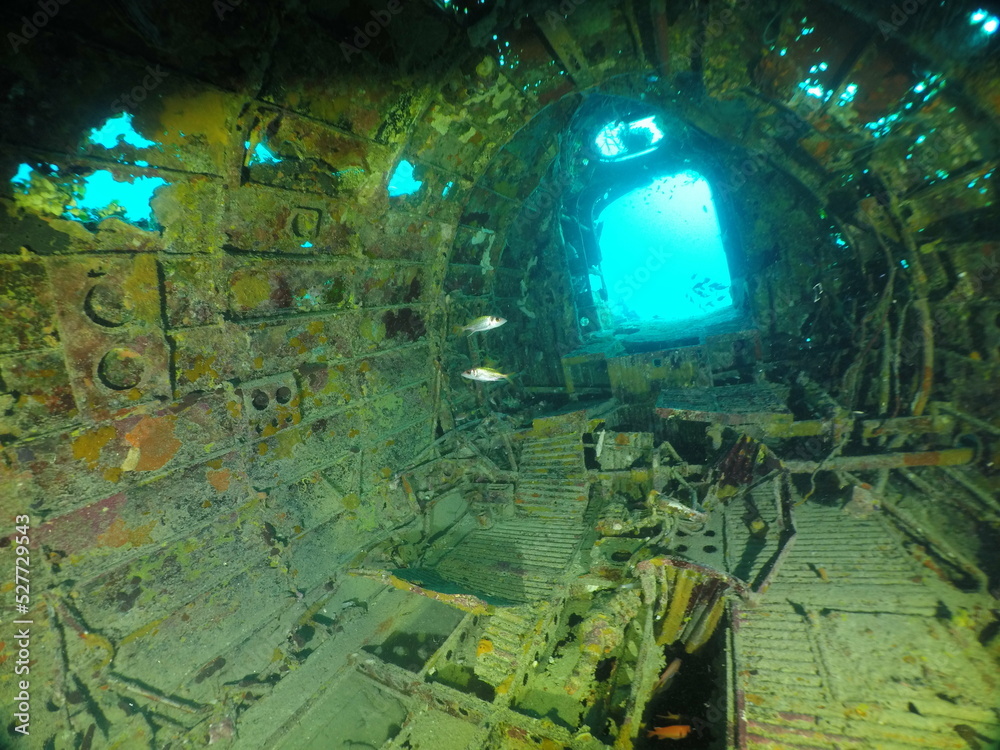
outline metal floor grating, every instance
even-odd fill
[[[436,570],[441,576],[488,595],[515,602],[536,601],[550,597],[562,580],[581,543],[589,492],[580,433],[574,430],[571,434],[527,438],[521,455],[519,472],[520,476],[515,495],[515,518],[498,522],[493,527],[473,530],[437,563]]]
[[[991,660],[969,633],[958,632],[940,617],[942,588],[925,579],[929,571],[918,567],[879,515],[855,518],[834,507],[808,503],[795,509],[798,538],[759,607],[736,611],[733,632],[737,708],[740,716],[737,746],[740,750],[908,750],[912,749],[969,750],[965,735],[978,737],[983,749],[1000,739],[1000,724],[993,708],[1000,705],[1000,681],[988,671]],[[750,536],[738,518],[727,524],[727,559],[743,560]]]
[[[531,637],[535,624],[535,618],[531,616],[531,611],[516,607],[501,608],[489,619],[482,638],[491,644],[489,650],[479,654],[475,663],[475,673],[488,684],[499,685],[516,671],[527,641]]]

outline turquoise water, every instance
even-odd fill
[[[719,222],[708,182],[696,172],[684,172],[656,179],[647,186],[628,193],[605,208],[597,219],[602,257],[601,268],[608,294],[608,302],[616,322],[674,321],[704,316],[732,305],[730,272],[723,245]]]

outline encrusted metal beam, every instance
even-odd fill
[[[554,11],[550,10],[544,13],[538,13],[532,16],[549,44],[558,56],[559,60],[579,89],[589,88],[596,82],[582,51],[570,32],[562,17]]]
[[[962,448],[937,451],[889,453],[857,456],[837,456],[821,461],[782,461],[783,468],[792,473],[814,473],[821,470],[840,471],[858,471],[899,468],[919,466],[951,466],[968,464],[974,460],[975,450]]]

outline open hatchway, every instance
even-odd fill
[[[745,281],[746,268],[734,212],[728,193],[715,187],[723,178],[713,139],[644,101],[597,94],[585,98],[575,115],[562,145],[560,181],[565,185],[560,213],[560,236],[570,272],[573,303],[582,340],[648,350],[685,336],[692,328],[718,333],[745,326],[748,320]]]

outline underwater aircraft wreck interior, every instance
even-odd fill
[[[8,7],[0,68],[0,552],[5,615],[0,625],[0,747],[61,750],[219,748],[254,750],[642,750],[985,750],[1000,747],[1000,223],[997,201],[1000,142],[1000,12],[995,4],[932,0],[298,0],[286,3],[38,0]]]

